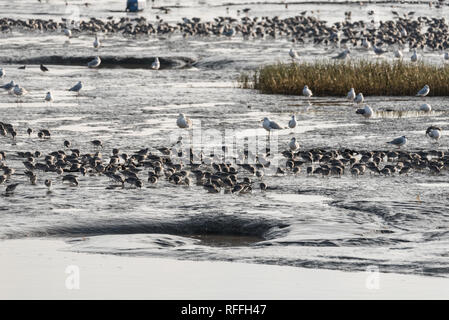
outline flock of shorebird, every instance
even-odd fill
[[[265,191],[268,187],[263,178],[265,169],[270,167],[270,149],[265,154],[253,155],[247,150],[240,150],[232,163],[225,163],[218,155],[197,153],[190,148],[187,163],[175,161],[182,153],[178,148],[182,143],[181,139],[176,146],[168,146],[157,147],[152,151],[148,148],[140,150],[130,155],[113,148],[111,156],[104,158],[101,152],[82,153],[67,140],[63,143],[65,149],[43,154],[39,151],[29,151],[8,155],[0,150],[0,184],[6,184],[6,193],[11,194],[22,182],[13,182],[17,171],[7,164],[7,159],[21,160],[25,168],[23,173],[33,186],[38,183],[38,174],[44,177],[44,184],[48,189],[52,188],[53,182],[49,175],[56,174],[63,183],[78,187],[80,178],[98,174],[109,178],[113,183],[112,187],[124,187],[128,185],[138,188],[143,187],[142,171],[147,168],[148,184],[153,185],[164,179],[176,185],[192,185],[192,175],[196,177],[196,184],[213,193],[221,192],[245,194],[252,191],[256,179],[259,179],[259,188]],[[412,170],[429,170],[434,173],[438,173],[449,165],[449,158],[442,151],[422,152],[388,151],[327,150],[320,149],[301,150],[298,140],[294,136],[288,144],[287,150],[280,152],[286,161],[277,167],[275,173],[279,175],[300,173],[303,165],[307,166],[306,174],[327,176],[332,175],[342,176],[348,166],[352,175],[361,175],[368,171],[382,175],[407,174]],[[349,43],[340,37],[340,24],[328,29],[317,20],[303,15],[289,20],[263,18],[265,28],[269,29],[271,25],[282,26],[299,34],[306,32],[307,21],[318,34],[324,32],[325,43]],[[246,16],[244,27],[231,27],[227,18],[215,20],[220,28],[219,33],[232,38],[238,31],[245,35],[246,29],[252,24],[255,28],[255,34],[267,32],[259,30],[260,25],[255,18],[251,23]],[[376,55],[384,55],[387,51],[375,44],[379,39],[370,32],[365,32],[358,38],[363,48],[368,49],[372,47]],[[262,121],[262,127],[270,134],[272,130],[294,129],[298,123],[296,116],[292,115],[286,128],[266,117]],[[0,87],[19,98],[27,94],[25,89],[12,80]],[[16,139],[18,132],[12,124],[0,122],[0,135]],[[201,24],[199,19],[184,19],[184,24],[180,26],[183,30],[196,27],[199,33],[208,25]],[[182,129],[191,129],[194,123],[189,117],[180,113],[175,124]],[[409,39],[411,20],[399,20],[402,24],[396,36]],[[362,93],[357,94],[352,87],[345,98],[358,105],[363,104],[365,100]],[[442,136],[442,128],[431,125],[426,131],[426,135],[436,141]],[[371,118],[375,113],[373,109],[367,105],[355,112],[366,118]],[[407,144],[407,138],[403,135],[386,143],[399,147]],[[51,132],[47,129],[42,129],[37,132],[37,136],[42,139],[51,139]],[[87,67],[98,68],[101,64],[100,56],[96,56],[92,61],[88,62]],[[309,100],[314,94],[306,84],[301,94]],[[80,81],[68,90],[79,94],[83,86]],[[351,51],[347,48],[334,59],[347,59]],[[426,85],[416,95],[422,97],[427,96],[431,89]],[[92,45],[96,51],[101,47],[101,42],[96,34]],[[435,27],[436,23],[441,27],[444,20],[422,20]],[[103,144],[99,139],[90,142],[95,149],[103,148]],[[292,48],[288,54],[294,60],[299,59],[299,54]],[[159,70],[160,60],[156,57],[151,69]],[[427,103],[420,107],[420,111],[431,112],[431,107]],[[62,30],[68,38],[72,37],[72,30],[66,27]],[[48,102],[54,101],[51,92],[47,92],[44,100]],[[402,58],[402,53],[398,48],[394,53],[396,58]],[[411,60],[417,62],[418,56],[414,48]],[[444,48],[449,47],[444,37],[440,45]],[[43,73],[49,71],[45,65],[39,65]],[[0,79],[6,75],[5,70],[0,68]],[[291,29],[292,23],[303,27],[299,29]],[[27,133],[30,138],[34,131],[29,127]],[[423,43],[413,43],[413,47],[423,46]],[[444,59],[449,60],[449,53],[444,53]],[[223,152],[228,148],[223,145]],[[92,24],[99,22],[94,19]]]

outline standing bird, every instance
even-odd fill
[[[297,123],[295,115],[292,115],[291,119],[288,123],[288,127],[292,129],[296,127]]]
[[[27,94],[28,93],[27,90],[26,90],[22,87],[20,87],[17,83],[14,87],[13,92],[14,95],[18,97],[18,98]]]
[[[433,126],[431,126],[427,128],[426,133],[427,136],[437,141],[441,138],[442,133],[442,129],[439,127]]]
[[[191,119],[187,117],[182,113],[180,113],[177,119],[177,121],[176,123],[178,127],[184,129],[188,129],[192,127],[193,123]]]
[[[70,29],[65,28],[63,31],[66,37],[67,36],[69,38],[73,37],[72,36],[72,33]]]
[[[99,56],[96,56],[94,59],[89,62],[88,62],[87,66],[90,68],[96,68],[100,66],[101,62],[101,60]]]
[[[299,149],[299,143],[297,142],[295,137],[293,137],[290,141],[289,143],[289,147],[291,151],[295,151]]]
[[[0,69],[0,79],[4,77],[6,73],[5,72],[1,67]]]
[[[31,133],[34,131],[30,128],[28,128],[27,131],[28,135],[31,136]]]
[[[66,148],[70,148],[71,146],[71,142],[67,140],[64,141],[64,145]]]
[[[353,89],[352,87],[348,93],[346,98],[351,101],[354,101],[356,97],[356,94],[354,88]]]
[[[93,45],[94,49],[98,49],[97,50],[100,48],[101,44],[101,43],[98,38],[96,34],[95,36],[95,41],[94,39]]]
[[[40,70],[44,72],[48,72],[50,70],[42,64],[40,64]]]
[[[50,91],[48,92],[47,93],[45,97],[45,101],[47,102],[51,102],[49,103],[53,102],[53,97]]]
[[[310,98],[313,94],[311,90],[309,89],[307,85],[305,85],[302,91],[303,96],[308,97],[306,98]]]
[[[342,60],[347,58],[350,53],[350,50],[349,49],[345,49],[344,51],[340,53],[336,56],[332,57],[332,59],[337,59]]]
[[[362,109],[358,109],[356,110],[356,114],[359,114],[366,118],[371,118],[373,114],[373,111],[371,107],[367,106],[366,106]]]
[[[444,60],[447,60],[445,61],[449,60],[449,52],[445,52],[444,56]]]
[[[411,61],[413,62],[416,62],[418,60],[418,56],[416,51],[414,48],[413,53],[411,57]]]
[[[261,121],[263,121],[263,125],[262,125],[264,129],[268,131],[269,135],[271,132],[271,130],[278,130],[283,129],[279,124],[273,121],[272,121],[267,117],[266,117]]]
[[[387,142],[387,144],[391,144],[397,146],[400,150],[400,147],[406,144],[407,142],[407,138],[405,136],[401,136],[401,137],[395,139],[391,141]]]
[[[0,87],[0,88],[4,89],[8,91],[13,88],[16,84],[15,84],[14,80],[11,80],[10,82],[1,86]]]
[[[158,58],[159,57],[156,57],[154,62],[152,63],[151,68],[154,70],[159,70],[160,66],[160,62]]]
[[[77,92],[79,95],[79,93],[83,86],[82,85],[81,81],[78,82],[78,83],[68,90],[70,91]]]
[[[46,185],[48,189],[50,189],[52,185],[52,181],[50,179],[46,179],[44,183],[45,183],[45,187]]]
[[[355,103],[360,104],[364,102],[364,97],[362,93],[359,93],[354,100]]]
[[[298,60],[299,58],[299,56],[297,52],[291,48],[289,52],[289,54],[293,61],[294,60]]]
[[[400,59],[402,59],[403,55],[401,51],[401,50],[398,49],[394,51],[394,54],[395,58]]]
[[[418,96],[423,97],[428,95],[430,91],[430,87],[427,85],[426,85],[415,95]]]

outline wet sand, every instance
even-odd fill
[[[0,299],[197,299],[449,299],[449,279],[380,273],[377,290],[376,283],[369,278],[374,273],[362,272],[348,272],[236,263],[219,262],[180,261],[169,259],[130,257],[111,255],[97,255],[65,251],[69,247],[61,240],[10,240],[1,242],[0,251]],[[66,279],[74,273],[65,273],[68,266],[77,266],[79,270],[79,289],[66,289]]]

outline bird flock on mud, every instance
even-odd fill
[[[220,155],[198,152],[192,147],[186,149],[181,138],[175,145],[145,148],[129,154],[114,147],[109,155],[103,155],[104,147],[102,140],[91,140],[93,150],[83,152],[67,140],[56,150],[45,154],[37,150],[33,150],[8,154],[0,150],[0,185],[6,185],[6,195],[12,195],[18,186],[26,184],[21,177],[26,177],[33,186],[40,184],[51,190],[56,182],[76,187],[82,185],[91,176],[103,176],[110,181],[108,188],[124,187],[141,188],[146,184],[150,188],[162,183],[184,186],[197,185],[212,193],[244,194],[252,192],[255,187],[262,190],[271,190],[264,178],[266,171],[270,170],[275,176],[298,175],[303,171],[309,176],[341,176],[348,170],[353,177],[368,173],[389,176],[397,174],[406,175],[412,171],[438,173],[449,167],[449,156],[442,151],[428,151],[410,152],[399,149],[409,141],[404,135],[385,143],[395,146],[398,150],[379,150],[375,151],[344,149],[330,150],[316,148],[302,151],[297,137],[291,138],[279,155],[272,155],[269,148],[256,155],[247,150],[237,150],[231,161],[225,161]],[[448,26],[444,19],[420,17],[414,20],[412,11],[403,17],[396,14],[396,20],[381,22],[377,28],[360,21],[351,21],[349,12],[345,21],[331,26],[313,16],[307,16],[305,11],[296,17],[281,19],[277,17],[249,18],[248,9],[240,20],[222,16],[211,22],[201,22],[200,18],[184,19],[182,23],[171,25],[161,19],[154,25],[142,17],[133,19],[123,18],[117,22],[111,17],[104,21],[92,18],[88,21],[82,21],[76,26],[65,20],[59,23],[52,20],[32,19],[25,20],[0,18],[0,30],[7,33],[15,28],[48,31],[62,31],[67,38],[85,32],[94,34],[93,48],[98,51],[102,44],[96,33],[122,33],[126,35],[153,34],[162,35],[178,31],[185,36],[220,36],[233,37],[240,34],[243,38],[288,37],[295,43],[309,40],[316,44],[344,46],[344,50],[333,59],[347,59],[351,53],[349,46],[371,49],[378,57],[390,51],[383,46],[394,47],[394,57],[403,59],[402,49],[407,45],[413,52],[411,62],[420,60],[416,49],[445,50],[449,48],[449,37]],[[295,128],[299,122],[293,114],[286,127],[266,117],[261,121],[269,140],[272,131]],[[17,97],[17,102],[29,92],[12,80],[0,87]],[[0,122],[0,137],[16,140],[20,132],[10,123]],[[176,120],[176,126],[182,130],[193,129],[193,121],[182,112]],[[362,92],[356,93],[355,88],[351,88],[345,98],[356,105],[364,104],[365,99]],[[442,128],[431,125],[424,134],[436,142],[442,137]],[[369,120],[376,113],[369,105],[357,109],[356,113]],[[39,129],[36,134],[38,139],[51,139],[51,132],[47,129]],[[79,95],[83,87],[83,82],[79,81],[67,90]],[[87,64],[87,68],[98,68],[102,63],[99,55]],[[308,101],[313,95],[312,89],[305,85],[301,93]],[[431,90],[426,84],[415,96],[426,97]],[[298,52],[291,48],[288,54],[293,61],[300,59]],[[22,161],[23,170],[10,166],[8,161]],[[160,60],[156,57],[151,67],[155,70],[160,70]],[[49,90],[43,100],[50,103],[55,99]],[[26,132],[29,139],[35,139],[35,131],[29,127]],[[431,112],[430,104],[422,104],[420,111]],[[282,159],[274,168],[271,159],[277,156]],[[39,69],[43,72],[49,72],[48,68],[41,64]],[[5,78],[6,72],[0,67],[0,78]],[[229,152],[228,146],[222,146],[223,153]],[[449,61],[449,53],[445,52],[444,59]]]

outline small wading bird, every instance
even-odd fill
[[[400,147],[405,145],[407,142],[407,138],[404,136],[400,136],[402,137],[399,137],[391,141],[387,142],[387,144],[391,144],[397,146],[400,150]]]
[[[40,64],[40,70],[44,72],[48,72],[50,70],[42,64]]]
[[[193,125],[193,123],[191,119],[187,117],[182,113],[180,113],[177,119],[177,121],[176,123],[178,127],[184,129],[188,129],[192,127]]]

